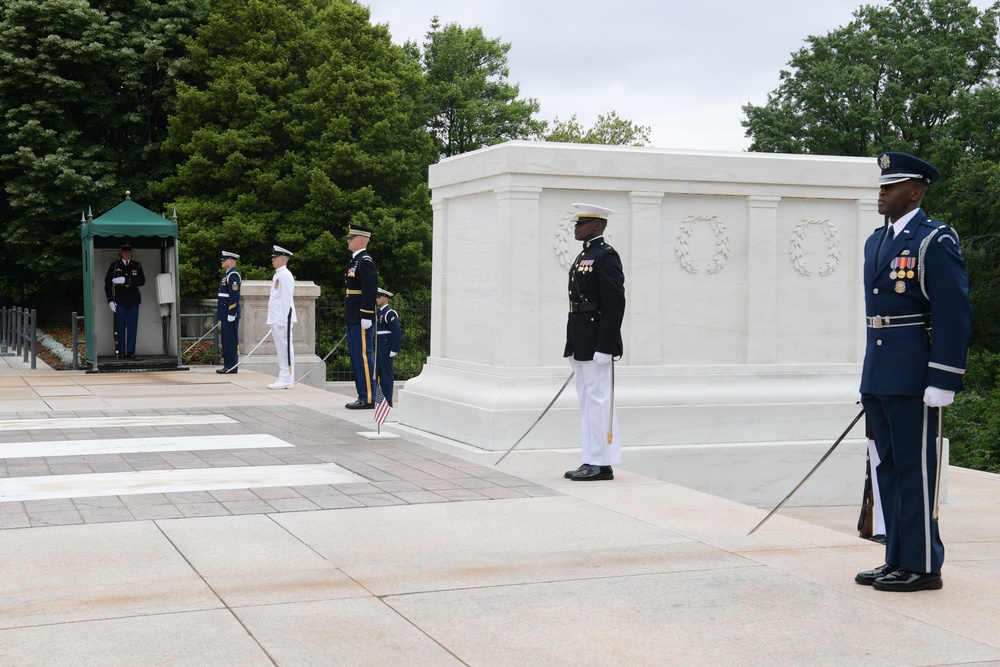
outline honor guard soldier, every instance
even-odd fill
[[[272,280],[268,305],[267,324],[271,326],[271,332],[275,343],[279,369],[277,381],[268,385],[268,389],[287,389],[294,386],[294,361],[292,327],[297,320],[294,304],[294,277],[286,266],[293,253],[274,244],[271,259],[275,272]]]
[[[119,259],[111,264],[105,276],[105,290],[109,307],[114,314],[117,336],[117,353],[119,357],[135,358],[139,306],[141,302],[140,287],[144,285],[145,279],[141,263],[132,260],[132,244],[126,243],[120,246]]]
[[[612,465],[621,462],[621,451],[616,414],[613,403],[613,360],[623,355],[621,330],[626,302],[623,267],[618,253],[604,241],[603,235],[611,210],[599,206],[576,203],[575,239],[583,242],[583,250],[572,264],[569,273],[569,310],[565,354],[575,375],[577,392],[582,417],[582,464],[578,469],[566,472],[564,476],[574,481],[610,480],[614,478]]]
[[[220,323],[223,358],[223,368],[216,371],[218,373],[237,373],[238,353],[238,327],[241,314],[240,296],[241,277],[235,266],[240,255],[226,251],[222,251],[220,260],[224,274],[221,279],[218,294],[217,319]]]
[[[393,293],[378,287],[376,302],[378,309],[376,339],[376,363],[377,379],[383,393],[390,407],[393,406],[394,363],[393,358],[399,353],[401,345],[401,326],[398,314],[389,305],[389,300],[393,297]]]
[[[860,389],[878,455],[877,476],[886,530],[885,565],[856,575],[856,582],[883,591],[912,591],[942,588],[941,569],[944,557],[935,508],[941,462],[937,448],[939,413],[962,387],[972,320],[968,275],[956,233],[948,225],[929,219],[920,206],[928,187],[941,176],[933,165],[907,154],[892,152],[877,157],[880,173],[877,211],[886,216],[887,224],[868,237],[864,250],[864,285],[867,322],[867,342]]]
[[[358,396],[357,400],[344,406],[348,409],[369,409],[373,407],[374,390],[374,327],[378,284],[377,269],[374,261],[367,251],[367,246],[372,234],[371,228],[351,224],[347,237],[347,244],[352,256],[345,269],[345,321],[349,352]]]

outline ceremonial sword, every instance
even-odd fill
[[[271,334],[271,330],[269,327],[264,336],[260,341],[248,354],[244,355],[242,359],[235,365],[231,369],[226,369],[224,375],[233,372],[241,364],[253,354],[260,346]]]
[[[321,361],[321,363],[325,363],[326,361],[345,339],[346,339],[347,335],[346,333],[335,345],[331,350]],[[300,378],[293,384],[297,384],[303,381],[316,367],[315,365],[313,368],[308,371]]]
[[[493,466],[496,466],[505,459],[531,431],[545,415],[563,392],[575,374],[574,370],[569,376],[555,395],[553,399],[529,428]]]
[[[189,347],[186,354],[182,356],[182,361],[184,360],[184,356],[191,353],[197,345],[199,343],[207,336],[215,330],[221,323],[221,321],[217,321],[215,325],[191,345]]]
[[[833,452],[864,414],[865,411],[863,407],[858,414],[847,428],[830,448],[802,480],[794,487],[790,493],[749,532],[748,535],[752,534],[783,506],[789,499],[815,472]]]
[[[291,357],[292,322],[293,306],[289,308],[287,319],[286,353],[286,358],[290,376],[294,379],[294,370]]]

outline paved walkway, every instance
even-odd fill
[[[1000,665],[1000,477],[953,468],[941,521],[948,551],[943,590],[909,594],[882,593],[852,583],[855,572],[882,563],[881,547],[854,536],[857,507],[788,509],[748,536],[765,511],[638,475],[617,467],[614,482],[586,484],[563,480],[561,472],[577,466],[577,452],[515,452],[496,469],[497,453],[484,453],[388,423],[384,430],[401,438],[375,441],[358,434],[373,430],[370,414],[344,410],[345,396],[300,385],[289,391],[267,391],[271,377],[253,373],[221,377],[209,369],[161,373],[95,374],[34,370],[7,356],[0,366],[0,665],[235,665],[875,665]]]

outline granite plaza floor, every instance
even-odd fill
[[[254,373],[219,377],[212,368],[162,373],[92,374],[30,369],[17,358],[0,356],[0,666],[320,665],[1000,665],[1000,477],[952,467],[941,522],[947,550],[943,590],[906,594],[881,593],[853,583],[854,573],[882,563],[882,548],[854,535],[857,507],[784,509],[751,537],[746,534],[767,512],[629,472],[627,459],[612,482],[573,483],[561,475],[578,464],[578,451],[514,452],[497,468],[498,457],[389,423],[383,429],[402,437],[377,441],[358,434],[374,430],[370,412],[348,412],[344,395],[300,385],[285,391],[267,391],[271,377]]]

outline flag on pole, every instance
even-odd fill
[[[390,406],[379,385],[376,382],[375,389],[374,419],[380,428],[390,412]]]

